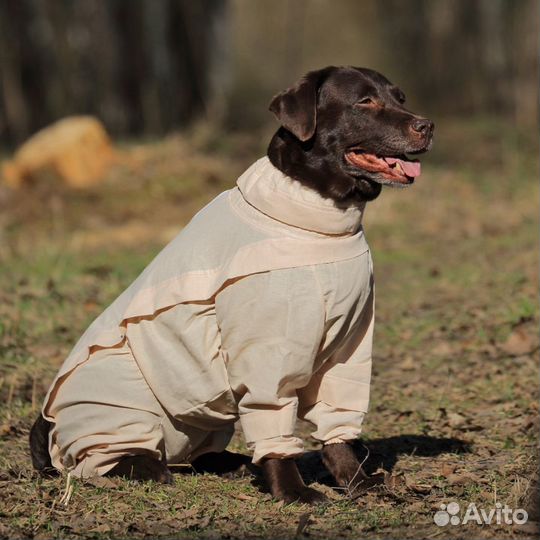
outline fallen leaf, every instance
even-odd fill
[[[315,483],[310,487],[313,487],[325,495],[331,500],[340,500],[342,497],[336,490],[329,486],[324,484]]]
[[[432,348],[431,349],[431,353],[436,355],[439,356],[448,356],[452,354],[453,353],[453,349],[451,345],[447,342],[446,341],[442,341],[436,345]]]
[[[391,490],[395,490],[405,486],[406,482],[403,475],[386,474],[385,478],[384,483],[387,488]]]
[[[426,513],[426,509],[425,504],[423,501],[418,501],[411,504],[406,507],[407,511],[407,512],[420,513]]]
[[[115,481],[110,478],[106,477],[93,477],[85,480],[85,483],[97,487],[105,488],[114,489],[118,487],[118,485]]]
[[[432,485],[426,484],[415,484],[411,486],[411,489],[417,493],[422,494],[426,494],[430,493],[433,487]]]
[[[195,507],[192,508],[187,510],[183,512],[176,514],[175,517],[179,519],[185,519],[190,518],[195,516],[199,514],[199,509]]]
[[[519,356],[527,354],[533,351],[537,346],[536,339],[522,329],[518,327],[509,335],[507,339],[500,347],[506,353],[513,356]]]
[[[540,427],[540,420],[538,417],[534,416],[529,416],[524,419],[520,428],[520,431],[525,432],[526,432],[534,428],[536,432],[538,432]]]
[[[450,474],[447,478],[449,485],[466,485],[472,483],[483,483],[483,479],[482,479],[473,473],[462,473],[458,474]]]
[[[202,529],[206,528],[210,523],[212,518],[212,516],[204,516],[197,524],[197,528]]]
[[[240,500],[249,501],[256,499],[255,497],[251,496],[242,493],[238,493],[236,494],[232,494],[233,497]]]
[[[401,339],[404,341],[410,340],[413,336],[414,335],[412,330],[411,329],[407,329],[401,332]]]
[[[458,413],[453,412],[449,412],[447,415],[447,419],[448,423],[450,426],[455,428],[463,426],[467,421],[467,419],[462,415]]]
[[[416,369],[417,365],[412,356],[407,356],[399,365],[400,369],[406,371],[410,371]]]
[[[446,477],[447,477],[455,472],[456,466],[457,465],[447,463],[443,463],[441,466],[441,474]]]
[[[4,437],[10,434],[14,434],[16,430],[15,430],[14,426],[8,423],[5,423],[0,426],[0,437]]]
[[[428,484],[424,484],[416,483],[410,475],[404,475],[407,488],[417,493],[423,494],[427,494],[432,490],[432,486]]]

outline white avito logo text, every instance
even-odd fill
[[[454,526],[461,525],[466,525],[470,523],[475,523],[479,525],[500,524],[510,525],[514,524],[521,525],[526,523],[528,519],[528,513],[523,509],[513,509],[504,504],[496,503],[494,507],[488,509],[480,508],[474,503],[469,503],[463,513],[460,513],[461,507],[457,502],[450,502],[449,504],[440,504],[440,510],[435,513],[433,518],[436,525],[442,527],[449,524]]]

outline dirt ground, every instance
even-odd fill
[[[51,378],[80,334],[205,202],[232,184],[240,172],[264,151],[255,138],[211,136],[207,131],[122,147],[122,158],[103,184],[90,191],[73,192],[61,188],[49,177],[18,193],[0,189],[0,538],[304,538],[538,538],[538,437],[539,433],[538,376],[538,167],[535,143],[505,127],[487,122],[443,125],[439,123],[435,150],[423,160],[424,172],[414,187],[406,190],[385,189],[381,197],[368,206],[365,228],[375,263],[377,293],[372,402],[358,450],[366,459],[365,468],[385,481],[359,494],[336,489],[321,464],[307,424],[298,425],[309,450],[299,461],[305,479],[330,497],[330,504],[318,507],[276,502],[260,489],[256,471],[232,477],[192,474],[189,468],[180,468],[171,487],[114,479],[71,482],[68,498],[66,478],[42,479],[32,472],[27,445],[28,432]],[[528,511],[527,524],[506,524],[494,514],[491,524],[436,525],[434,515],[452,502],[458,503],[462,519],[472,502],[486,513],[503,505]],[[238,433],[232,450],[247,452]]]

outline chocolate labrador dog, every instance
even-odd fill
[[[328,67],[308,73],[292,87],[276,95],[270,103],[270,109],[281,124],[270,143],[267,154],[272,164],[284,173],[343,209],[375,199],[380,193],[383,185],[409,186],[420,173],[420,164],[406,155],[423,153],[431,147],[434,123],[405,109],[405,94],[382,75],[370,69],[351,67]],[[317,502],[325,498],[321,494],[305,485],[293,459],[267,458],[261,462],[263,475],[273,496],[287,501]],[[350,444],[329,444],[322,447],[323,461],[340,486],[350,486],[366,478]],[[166,465],[143,455],[128,456],[107,474],[170,482],[171,477]],[[50,424],[40,416],[31,430],[30,445],[34,467],[42,471],[51,467],[47,441]],[[224,471],[243,463],[239,456],[226,452],[215,454],[207,454],[196,459],[193,465],[196,470]]]

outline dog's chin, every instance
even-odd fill
[[[366,176],[356,176],[352,176],[354,182],[355,188],[355,192],[359,195],[361,199],[367,201],[371,201],[378,197],[382,190],[382,183],[376,181],[371,179]]]
[[[368,171],[355,170],[353,171],[347,170],[346,173],[348,177],[352,179],[354,187],[351,191],[354,193],[355,197],[369,202],[373,200],[379,196],[384,185],[385,186],[396,188],[405,188],[411,186],[414,182],[414,178],[408,178],[405,180],[395,181],[384,177],[384,176],[375,174]]]
[[[353,179],[355,186],[355,190],[362,193],[366,200],[372,200],[380,194],[383,186],[386,186],[396,188],[406,188],[411,186],[414,182],[415,178],[406,176],[396,179],[388,178],[387,176],[369,171],[350,167],[346,167],[345,171],[348,176]],[[372,192],[373,196],[369,197]]]

